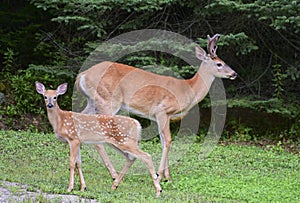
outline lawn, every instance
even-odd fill
[[[196,142],[192,135],[175,139],[170,154],[170,163],[173,182],[169,183],[162,182],[163,192],[159,198],[155,198],[155,191],[146,167],[141,161],[137,160],[124,178],[116,191],[111,190],[112,179],[92,145],[82,145],[82,151],[83,170],[87,186],[87,192],[79,192],[79,180],[77,175],[75,181],[75,189],[72,193],[83,197],[96,199],[100,202],[300,202],[300,160],[299,155],[285,152],[276,147],[271,147],[267,150],[252,146],[229,145],[225,146],[217,145],[209,156],[205,159],[198,157],[202,144]],[[58,141],[53,134],[10,131],[0,131],[0,179],[29,185],[32,190],[39,189],[44,192],[66,194],[69,176],[69,149],[67,145]],[[155,141],[143,141],[140,148],[151,154],[157,169],[161,153],[161,145]],[[107,146],[106,148],[118,171],[124,162],[123,157]]]

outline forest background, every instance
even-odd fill
[[[80,68],[85,59],[100,43],[127,32],[143,29],[160,29],[174,32],[191,39],[205,48],[207,40],[206,35],[220,33],[222,36],[218,44],[218,52],[221,58],[235,70],[240,76],[234,81],[224,81],[228,103],[228,110],[224,133],[222,137],[223,141],[255,142],[262,144],[270,142],[285,146],[287,150],[299,151],[300,117],[300,82],[300,6],[299,1],[287,0],[276,1],[272,0],[257,1],[245,0],[234,1],[226,0],[194,0],[190,1],[180,0],[155,0],[151,1],[131,0],[103,0],[99,1],[91,0],[62,0],[58,1],[48,0],[5,0],[0,2],[0,125],[0,129],[45,131],[51,130],[46,117],[43,101],[35,91],[34,86],[35,81],[45,82],[46,86],[54,88],[62,82],[68,82],[71,90]],[[191,78],[196,71],[183,61],[166,53],[152,52],[140,52],[123,57],[119,62],[140,67],[147,65],[152,65],[152,71],[162,74],[169,71],[174,72],[184,78]],[[210,119],[209,98],[199,104],[201,111],[201,122],[200,131],[207,129]],[[63,109],[71,109],[72,96],[70,90],[60,103]],[[156,69],[155,65],[162,65],[163,69]]]

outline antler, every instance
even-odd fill
[[[216,44],[219,38],[220,38],[220,34],[216,34],[211,38],[208,34],[207,38],[208,36],[208,43],[207,48],[211,58],[213,58],[217,57],[216,50],[217,52],[217,48]]]

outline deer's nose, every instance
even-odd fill
[[[230,77],[231,80],[233,80],[239,75],[235,72],[231,74]]]

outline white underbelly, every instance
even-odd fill
[[[132,108],[126,105],[122,105],[121,109],[125,111],[129,112],[135,115],[142,116],[140,117],[146,118],[151,120],[155,120],[154,116],[149,113],[149,115],[145,114],[145,113]]]

